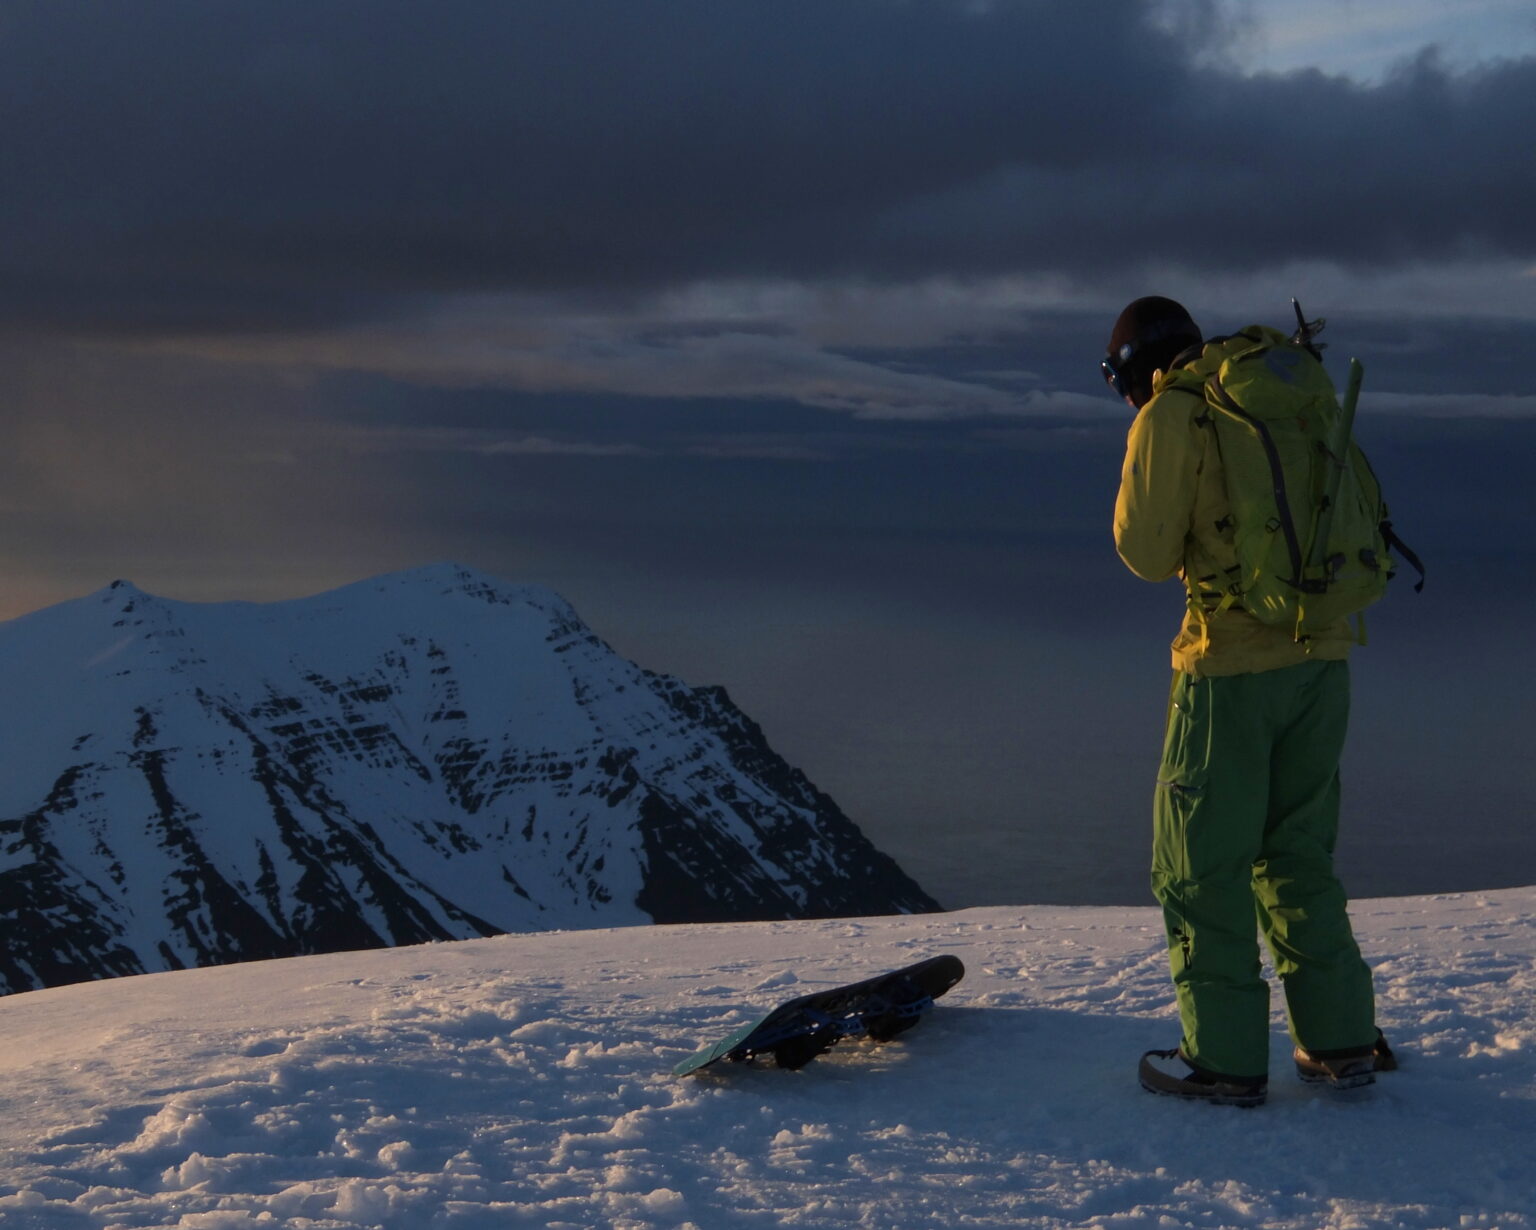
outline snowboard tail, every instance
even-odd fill
[[[956,985],[964,975],[963,962],[951,955],[941,955],[867,980],[794,998],[677,1064],[673,1074],[686,1076],[720,1061],[743,1062],[771,1053],[780,1068],[799,1069],[843,1038],[865,1036],[876,1042],[886,1042],[915,1025],[934,1000]]]

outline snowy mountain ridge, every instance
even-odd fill
[[[660,922],[789,918],[929,910],[937,905],[799,773],[782,761],[720,689],[694,688],[628,663],[595,637],[567,603],[545,588],[509,585],[452,564],[386,576],[296,602],[191,604],[154,597],[125,582],[0,626],[0,686],[19,699],[0,715],[0,991],[130,973],[518,931]]]

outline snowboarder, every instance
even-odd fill
[[[1339,762],[1347,725],[1351,631],[1344,619],[1298,640],[1290,629],[1260,622],[1236,603],[1213,612],[1201,604],[1199,580],[1211,565],[1234,566],[1230,499],[1200,380],[1164,380],[1182,368],[1202,377],[1215,371],[1243,336],[1205,340],[1187,311],[1171,299],[1153,296],[1130,303],[1114,324],[1102,370],[1111,388],[1135,409],[1114,517],[1116,550],[1135,575],[1157,583],[1177,575],[1186,582],[1188,613],[1172,647],[1174,676],[1154,805],[1153,890],[1164,912],[1172,974],[1183,1032],[1178,1048],[1146,1052],[1139,1066],[1139,1081],[1150,1091],[1228,1104],[1258,1105],[1267,1092],[1269,988],[1261,976],[1257,931],[1262,929],[1284,989],[1298,1072],[1305,1079],[1347,1089],[1372,1082],[1376,1071],[1396,1065],[1375,1023],[1372,977],[1353,936],[1333,861],[1339,802]]]

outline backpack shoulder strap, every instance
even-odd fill
[[[1383,540],[1387,547],[1398,554],[1416,570],[1419,580],[1413,589],[1417,594],[1423,591],[1426,577],[1425,568],[1416,552],[1400,539],[1395,532],[1391,520],[1384,520],[1379,524]]]
[[[1183,393],[1191,395],[1198,399],[1204,405],[1206,398],[1203,378],[1186,367],[1173,367],[1163,375],[1156,387],[1155,395],[1159,396],[1169,393]],[[1208,414],[1203,411],[1194,420],[1202,426],[1208,420]]]

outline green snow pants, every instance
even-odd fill
[[[1262,976],[1257,934],[1262,931],[1284,989],[1292,1039],[1313,1052],[1371,1046],[1376,1037],[1371,976],[1351,932],[1344,893],[1332,867],[1339,808],[1339,764],[1348,720],[1349,674],[1344,661],[1314,661],[1271,671],[1223,677],[1175,676],[1154,810],[1153,890],[1163,909],[1185,1052],[1200,1067],[1225,1076],[1254,1077],[1268,1072],[1269,989]]]

